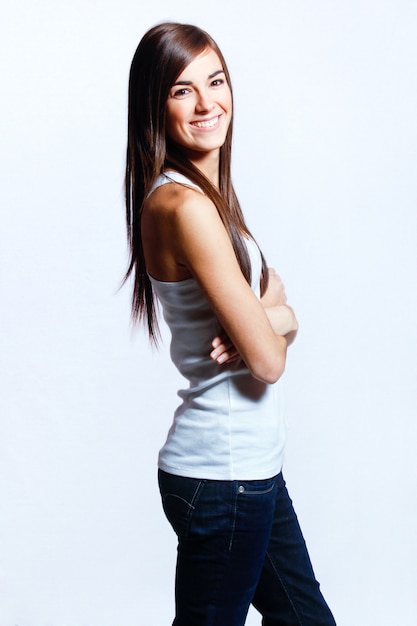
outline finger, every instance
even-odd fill
[[[219,335],[215,337],[214,338],[212,341],[212,347],[215,348],[219,347],[221,344],[223,340],[223,338]]]
[[[237,352],[236,354],[232,356],[225,361],[226,364],[229,364],[236,361],[240,358],[240,356]]]
[[[239,358],[239,354],[237,352],[233,351],[234,352],[224,352],[220,355],[217,357],[216,362],[219,364],[225,364],[230,363],[238,359]]]
[[[233,345],[229,342],[225,343],[221,343],[220,345],[216,346],[214,350],[210,353],[210,357],[214,360],[219,360],[219,359],[222,355],[226,355],[221,362],[224,362],[225,358],[227,358],[229,354],[232,354],[231,349],[233,350]]]

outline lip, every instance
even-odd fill
[[[220,122],[221,114],[203,119],[190,122],[190,126],[194,129],[204,132],[209,132],[215,130],[219,127]]]

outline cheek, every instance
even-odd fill
[[[182,103],[176,102],[166,107],[166,120],[167,126],[174,127],[179,124],[183,123],[186,116],[186,109]]]
[[[226,82],[225,87],[225,97],[227,100],[230,106],[232,106],[232,93],[229,85]]]
[[[227,112],[230,117],[232,116],[232,111],[233,107],[232,100],[231,92],[230,91],[224,96],[223,101],[223,107]]]
[[[233,111],[233,106],[231,94],[230,94],[225,98],[224,103],[224,108],[227,112],[229,119],[233,118],[232,117]]]
[[[170,138],[174,142],[181,145],[183,143],[186,132],[186,127],[185,117],[181,108],[178,109],[172,106],[169,111],[167,108],[166,115],[166,136]]]

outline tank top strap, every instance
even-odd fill
[[[158,177],[155,181],[148,195],[148,197],[159,187],[165,184],[171,183],[173,182],[189,186],[203,194],[202,189],[197,185],[188,179],[187,177],[180,173],[175,171],[169,171],[161,174]]]

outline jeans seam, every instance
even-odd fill
[[[192,498],[190,503],[189,504],[192,509],[196,508],[194,506],[199,495],[202,487],[203,485],[206,481],[204,480],[200,480],[195,490]]]
[[[202,487],[206,481],[204,480],[200,480],[194,492],[190,502],[187,502],[189,509],[187,514],[187,518],[186,531],[185,536],[188,537],[190,529],[192,514],[195,510],[195,506],[199,495],[201,494]]]
[[[234,500],[233,514],[233,518],[229,546],[229,553],[231,552],[233,543],[234,535],[236,524],[237,508],[238,494],[236,490]]]
[[[192,494],[191,498],[185,498],[180,494],[170,490],[164,493],[161,489],[161,496],[166,515],[178,537],[179,541],[182,536],[187,537],[189,533],[192,516],[195,510],[197,501],[206,480],[202,479],[198,481]],[[177,501],[180,501],[187,505],[187,511],[183,518],[183,531],[182,533],[179,525],[176,529],[175,523],[171,521],[170,516],[165,508],[167,501],[170,497]]]
[[[283,588],[289,602],[292,608],[300,626],[302,626],[302,622],[297,610],[287,589],[284,581],[276,567],[274,561],[267,550],[266,555],[274,571]]]

